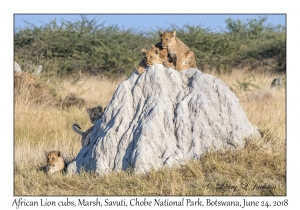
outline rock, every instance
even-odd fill
[[[18,72],[22,72],[22,71],[18,63],[14,61],[14,71]]]
[[[273,88],[277,86],[282,86],[282,78],[276,78],[272,81],[270,89],[271,88]]]
[[[184,164],[186,160],[198,159],[207,152],[225,149],[235,150],[244,147],[245,138],[253,138],[261,136],[259,132],[248,120],[240,104],[238,99],[225,83],[212,75],[204,74],[197,69],[190,69],[179,72],[161,65],[155,65],[150,67],[141,75],[134,73],[125,81],[120,84],[101,119],[96,122],[90,137],[90,144],[81,149],[75,160],[68,166],[67,173],[73,173],[80,172],[81,168],[88,171],[94,171],[100,175],[108,173],[114,170],[118,171],[131,168],[137,173],[148,173],[151,168],[158,169],[163,166],[172,166]]]

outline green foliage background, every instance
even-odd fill
[[[23,71],[33,71],[33,66],[42,65],[44,74],[51,76],[64,76],[71,73],[75,73],[80,70],[85,73],[102,74],[111,77],[131,74],[137,68],[142,56],[140,52],[141,48],[150,48],[150,44],[155,44],[159,42],[160,38],[157,31],[139,31],[135,29],[130,29],[124,30],[115,25],[106,26],[97,19],[88,20],[84,14],[81,19],[73,22],[67,21],[63,21],[58,25],[55,19],[39,27],[27,22],[27,27],[22,29],[16,29],[14,35],[14,43],[15,51],[14,58],[20,65]],[[274,26],[267,23],[267,17],[248,20],[244,22],[238,20],[226,19],[226,28],[217,33],[208,28],[199,26],[187,25],[181,28],[175,25],[170,25],[170,27],[165,29],[159,29],[169,31],[176,30],[177,36],[193,50],[196,56],[198,68],[203,71],[216,70],[220,73],[229,73],[233,67],[248,65],[250,68],[259,67],[267,67],[273,71],[286,71],[286,28],[280,25]]]

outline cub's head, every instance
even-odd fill
[[[163,60],[167,60],[168,58],[168,50],[165,48],[163,48],[159,50],[159,54],[161,59]]]
[[[147,50],[143,49],[141,51],[144,57],[144,61],[147,66],[151,66],[155,64],[162,64],[162,61],[160,57],[160,52],[159,48],[158,48],[153,45],[152,44],[151,49]]]
[[[64,161],[62,157],[62,155],[60,151],[48,151],[50,152],[45,152],[45,154],[47,161],[47,165],[46,169],[48,173],[53,173],[60,170],[64,169],[65,166]]]
[[[175,30],[172,32],[164,32],[160,30],[159,33],[159,34],[161,38],[161,44],[162,48],[167,48],[171,47],[173,43],[174,43],[176,39],[175,40],[176,36],[176,32]]]
[[[98,106],[91,108],[87,108],[86,110],[89,116],[91,123],[93,123],[94,124],[97,120],[101,118],[104,112],[104,111],[103,107],[99,105],[100,106]]]

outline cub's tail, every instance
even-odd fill
[[[82,135],[85,133],[81,131],[81,127],[77,124],[73,124],[72,127],[75,132],[82,136]]]

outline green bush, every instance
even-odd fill
[[[237,79],[237,84],[234,84],[234,86],[235,86],[241,90],[245,91],[249,91],[253,90],[250,88],[254,88],[259,89],[260,87],[256,84],[255,83],[254,84],[255,80],[254,76],[248,76],[243,79],[243,81],[241,81]]]
[[[124,30],[115,25],[106,26],[97,19],[88,20],[85,16],[81,16],[81,20],[77,20],[73,22],[67,21],[63,21],[58,25],[55,19],[44,25],[39,27],[29,23],[27,27],[23,29],[16,30],[14,35],[15,55],[15,59],[25,71],[34,71],[35,66],[42,65],[44,74],[49,75],[63,76],[80,71],[95,74],[100,73],[112,77],[131,74],[137,68],[142,56],[140,52],[141,48],[149,48],[151,44],[157,44],[160,40],[158,31],[140,31],[133,29]],[[285,28],[281,26],[273,26],[267,23],[267,18],[254,19],[243,22],[239,20],[236,21],[229,18],[225,21],[227,25],[223,31],[219,32],[213,32],[208,28],[204,28],[199,25],[196,26],[186,25],[180,28],[175,25],[170,25],[169,31],[176,30],[177,36],[193,50],[196,56],[197,65],[200,70],[208,70],[215,69],[220,73],[230,73],[232,68],[238,65],[255,65],[272,67],[274,71],[285,70],[286,64],[286,37]]]

